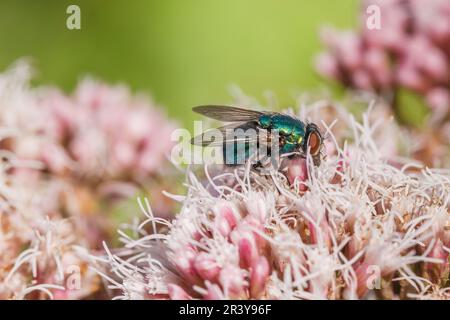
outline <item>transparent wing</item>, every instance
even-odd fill
[[[230,106],[214,105],[207,105],[203,106],[198,106],[193,108],[192,110],[197,113],[201,114],[207,117],[217,120],[225,122],[239,122],[254,121],[258,119],[264,113],[262,112]]]
[[[209,147],[221,146],[225,143],[233,142],[240,143],[252,143],[265,142],[270,138],[270,133],[266,130],[257,127],[255,122],[249,122],[247,123],[236,123],[227,125],[214,129],[210,129],[191,139],[191,144],[202,146],[211,146]]]

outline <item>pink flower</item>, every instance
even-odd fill
[[[346,87],[360,90],[369,91],[382,95],[394,104],[399,102],[392,98],[404,87],[427,97],[426,101],[436,115],[431,120],[445,120],[448,115],[449,101],[432,93],[437,88],[450,86],[450,53],[449,49],[450,39],[450,13],[447,0],[435,0],[429,1],[413,0],[367,1],[363,0],[360,13],[360,23],[359,30],[338,32],[329,28],[321,33],[321,38],[328,51],[319,54],[316,65],[318,72],[324,76],[338,81]],[[371,25],[375,13],[366,10],[369,6],[379,8],[379,26]],[[436,100],[439,100],[440,110],[436,109]]]
[[[166,156],[172,145],[170,135],[173,125],[159,109],[145,97],[131,94],[125,86],[111,86],[87,79],[81,82],[73,95],[69,96],[54,88],[29,87],[30,73],[28,64],[21,62],[0,75],[0,126],[2,134],[0,144],[3,159],[0,203],[2,207],[0,218],[0,299],[79,299],[93,296],[101,287],[98,274],[91,269],[88,251],[94,252],[102,247],[101,242],[110,239],[110,230],[115,223],[108,214],[112,209],[111,196],[133,196],[142,188],[155,186],[154,179],[164,166]],[[167,213],[171,205],[161,200],[156,208]],[[170,177],[165,177],[164,183],[159,183],[155,191],[170,183]],[[129,289],[138,289],[126,284]],[[133,292],[132,297],[140,296]]]
[[[375,127],[380,126],[383,133],[391,126],[388,117],[363,114],[364,123],[357,123],[345,110],[335,109],[335,114],[346,121],[329,133],[330,139],[336,143],[335,154],[330,154],[318,167],[313,165],[311,159],[287,159],[280,171],[272,170],[267,176],[240,166],[230,173],[226,182],[220,179],[204,181],[198,179],[193,172],[188,172],[188,190],[181,202],[180,212],[170,222],[152,216],[148,203],[142,208],[148,220],[134,232],[141,235],[140,239],[124,237],[124,248],[108,254],[102,259],[115,275],[111,274],[111,279],[123,298],[133,298],[130,286],[147,288],[143,295],[148,298],[163,297],[174,299],[354,299],[370,297],[376,293],[383,298],[404,299],[416,294],[421,296],[432,294],[433,290],[442,293],[443,287],[434,277],[430,280],[424,278],[429,270],[443,272],[447,267],[444,257],[448,252],[445,246],[450,236],[444,226],[449,223],[449,184],[447,175],[429,169],[419,172],[407,168],[414,166],[410,163],[399,169],[385,161],[396,154],[384,154],[377,146],[386,139]],[[306,108],[305,115],[311,117],[320,115],[320,110]],[[340,143],[345,131],[354,134],[344,143]],[[394,291],[399,280],[404,290],[400,292]],[[307,187],[300,190],[298,179]],[[216,175],[224,176],[219,170]],[[427,286],[429,280],[434,285]]]
[[[56,174],[69,174],[77,179],[84,178],[98,180],[126,179],[140,182],[151,179],[162,166],[173,145],[170,138],[174,125],[153,102],[143,95],[134,95],[123,85],[110,86],[88,78],[80,82],[73,95],[69,96],[54,88],[39,87],[34,89],[27,88],[29,78],[23,77],[15,92],[17,99],[10,98],[7,104],[10,108],[8,118],[0,119],[0,125],[8,126],[21,131],[21,135],[13,140],[11,147],[16,154],[24,159],[41,161],[46,165],[44,169]],[[4,74],[5,84],[14,83],[15,75]],[[21,103],[26,96],[27,102]]]

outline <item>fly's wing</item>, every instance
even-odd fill
[[[215,105],[206,105],[204,106],[198,106],[191,109],[195,112],[203,115],[210,118],[224,122],[241,122],[256,121],[260,116],[265,113],[252,110],[229,106]]]
[[[211,147],[222,146],[227,143],[257,143],[259,134],[264,134],[266,130],[258,128],[256,122],[251,121],[246,123],[235,123],[223,126],[218,128],[212,129],[207,130],[201,134],[191,139],[191,144],[196,145],[203,146],[203,147],[207,146]]]

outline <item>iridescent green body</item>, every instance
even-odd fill
[[[305,124],[301,121],[287,115],[281,114],[264,114],[259,117],[258,121],[261,128],[269,130],[276,130],[281,137],[283,137],[284,144],[281,145],[280,152],[282,154],[294,152],[297,149],[302,146],[305,139]]]

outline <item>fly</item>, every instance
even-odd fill
[[[274,153],[274,143],[276,143],[279,155],[299,155],[303,157],[309,152],[316,166],[320,165],[321,159],[321,152],[323,145],[323,137],[317,125],[313,123],[305,123],[294,117],[286,114],[273,112],[264,112],[229,106],[211,105],[193,107],[193,111],[207,117],[228,123],[216,129],[212,129],[214,134],[209,130],[191,140],[191,144],[205,146],[222,146],[225,164],[230,165],[242,164],[265,146],[269,153],[264,156],[269,156]],[[258,162],[261,163],[261,155],[257,154]]]

